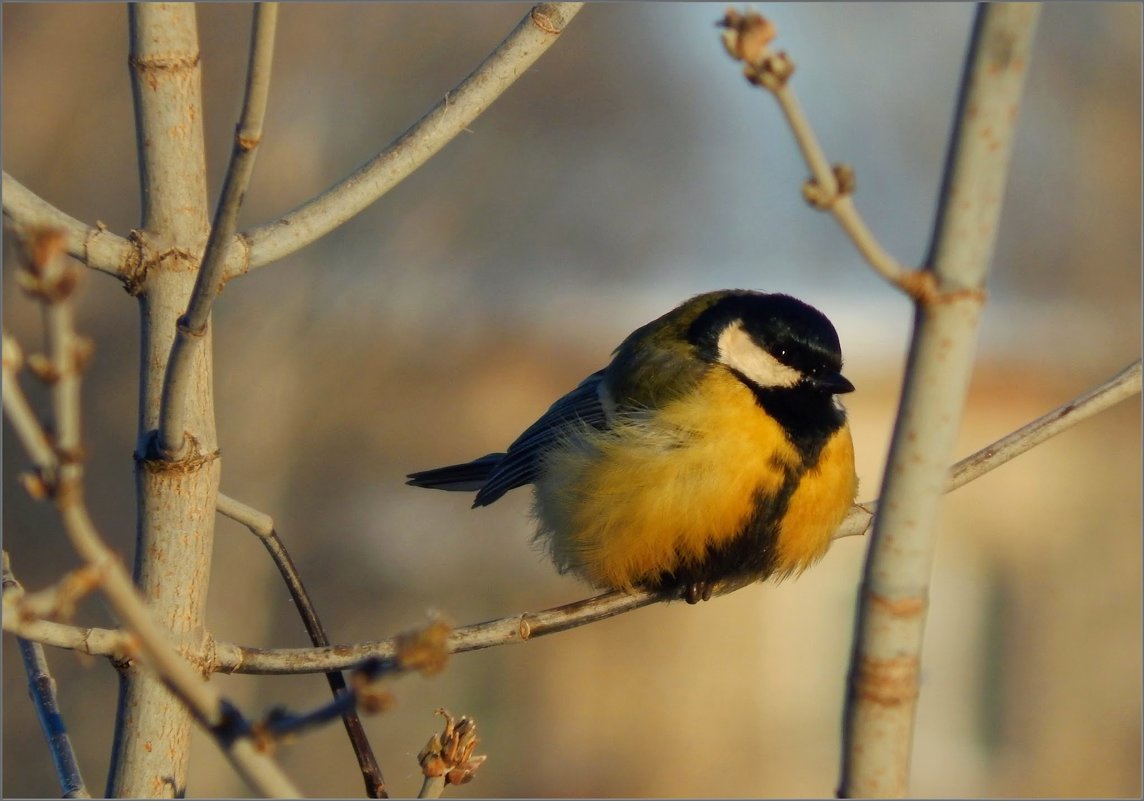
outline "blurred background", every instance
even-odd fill
[[[216,390],[225,492],[274,515],[336,642],[383,638],[421,622],[430,609],[465,624],[572,601],[590,594],[531,547],[526,490],[475,513],[466,496],[406,488],[405,473],[498,450],[609,354],[626,333],[696,292],[732,286],[791,292],[825,311],[838,326],[844,349],[863,500],[877,496],[898,394],[912,310],[863,263],[832,221],[801,202],[805,167],[772,99],[747,85],[717,39],[722,5],[633,3],[588,6],[545,57],[436,158],[374,205],[320,242],[229,285],[215,308]],[[664,605],[526,644],[457,656],[441,676],[395,681],[396,709],[366,722],[393,794],[413,796],[421,783],[415,756],[439,724],[434,708],[477,717],[488,761],[474,781],[449,796],[832,796],[838,781],[842,703],[855,599],[866,543],[853,537],[797,581],[754,586],[699,606]],[[1064,434],[947,498],[934,568],[911,789],[918,796],[1138,796],[1141,792],[1141,435],[1138,397]],[[1138,4],[1074,3],[1045,6],[1032,61],[959,458],[1096,385],[1141,355],[1141,8]],[[472,70],[528,9],[524,4],[284,4],[265,136],[241,226],[274,219],[342,177],[398,135]],[[798,68],[794,84],[830,158],[856,167],[858,206],[886,247],[907,264],[924,257],[972,11],[968,4],[764,5]],[[140,218],[124,5],[3,4],[3,168],[68,214],[125,235]],[[138,370],[136,304],[112,278],[89,273],[79,300],[80,327],[97,345],[85,391],[90,507],[103,533],[130,563],[134,536],[132,461]],[[241,527],[220,518],[208,621],[217,638],[259,647],[303,646],[306,637],[262,547]],[[199,9],[211,193],[217,198],[243,88],[250,7],[208,4]],[[107,663],[48,651],[88,787],[101,793],[106,774],[117,681]],[[5,426],[3,536],[18,578],[36,590],[77,564],[50,509],[29,502],[14,478],[27,462]],[[59,794],[12,639],[4,638],[4,795]],[[306,794],[361,795],[361,782],[340,725],[280,747],[278,756]],[[279,703],[302,709],[326,699],[325,679],[218,676],[218,685],[252,715]],[[196,734],[188,796],[247,795],[209,740]],[[37,308],[16,290],[9,258],[3,276],[5,326],[30,350],[42,341]],[[113,623],[95,598],[76,617],[84,625]]]

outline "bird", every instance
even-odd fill
[[[515,488],[533,484],[534,540],[549,553],[559,573],[573,573],[597,588],[630,593],[638,589],[669,593],[692,604],[710,599],[715,588],[728,581],[743,583],[798,575],[824,555],[858,492],[853,445],[846,414],[837,396],[855,390],[843,375],[839,337],[828,317],[807,303],[785,294],[733,288],[699,294],[632,332],[613,352],[611,361],[557,400],[502,453],[492,453],[471,461],[408,474],[406,483],[416,487],[475,492],[473,508],[487,506]]]

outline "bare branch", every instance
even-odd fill
[[[282,708],[273,709],[264,720],[254,724],[256,735],[260,740],[277,739],[298,735],[309,730],[319,728],[360,708],[368,715],[389,709],[393,703],[392,694],[380,688],[380,680],[386,676],[404,669],[399,660],[368,660],[351,673],[351,687],[335,695],[332,701],[304,713],[294,713]]]
[[[723,40],[729,55],[745,64],[744,75],[752,84],[768,90],[778,102],[812,175],[804,189],[804,198],[814,207],[831,213],[855,246],[875,271],[892,284],[912,294],[914,282],[910,280],[910,271],[882,247],[857,210],[852,196],[856,187],[854,172],[845,165],[831,166],[789,82],[796,66],[784,51],[774,52],[768,47],[776,34],[773,24],[755,12],[744,14],[729,9],[719,25],[725,29]]]
[[[437,105],[391,144],[342,181],[282,217],[239,235],[249,244],[249,261],[238,268],[239,272],[266,265],[311,243],[362,211],[413,172],[467,127],[550,47],[581,7],[583,3],[547,3],[533,7],[509,35],[463,82],[447,93]]]
[[[72,546],[95,576],[113,611],[135,637],[138,651],[167,687],[212,733],[235,768],[255,789],[265,795],[297,796],[299,792],[273,761],[256,749],[248,736],[232,736],[226,725],[235,719],[234,710],[170,644],[166,631],[157,624],[120,560],[103,541],[90,518],[84,499],[83,470],[79,445],[80,422],[79,383],[82,360],[76,357],[77,342],[72,312],[52,307],[70,306],[74,277],[66,270],[52,265],[60,258],[62,235],[47,231],[28,243],[29,262],[22,282],[26,290],[45,304],[49,331],[52,400],[57,435],[55,448],[28,450],[42,477],[54,477],[42,487],[54,502]],[[48,441],[41,428],[39,435],[31,439]],[[4,384],[5,397],[10,394],[9,381]],[[5,372],[11,370],[6,359]]]
[[[427,776],[423,777],[422,786],[418,793],[417,798],[422,799],[433,799],[440,798],[444,790],[445,784],[445,779],[443,775]]]
[[[919,687],[920,657],[940,500],[948,481],[948,464],[962,414],[974,358],[979,314],[984,302],[984,281],[992,256],[1016,124],[1039,8],[1036,4],[983,4],[978,6],[946,166],[924,291],[914,295],[918,310],[903,392],[883,484],[881,512],[876,516],[859,599],[858,623],[849,675],[840,796],[907,795],[915,711]]]
[[[245,526],[256,535],[267,549],[285,582],[313,645],[317,647],[327,646],[330,642],[296,566],[278,535],[272,517],[225,495],[220,492],[216,504],[219,512]],[[384,776],[353,704],[344,709],[342,719],[363,776],[368,797],[373,798],[388,798]],[[327,681],[335,698],[347,693],[347,685],[341,671],[326,672]]]
[[[137,260],[136,251],[131,242],[110,232],[100,223],[92,227],[66,214],[38,196],[5,171],[2,180],[3,211],[18,232],[24,235],[32,229],[57,229],[63,231],[66,238],[67,253],[91,268],[121,278],[132,272],[132,265]]]
[[[23,364],[22,350],[16,340],[5,331],[2,336],[3,349],[2,360],[3,379],[2,384],[3,409],[6,416],[34,464],[47,466],[53,465],[55,459],[51,444],[35,416],[25,395],[19,384],[16,376]],[[50,477],[41,477],[48,481],[54,481],[54,475]]]
[[[999,440],[987,448],[959,462],[952,470],[948,490],[956,489],[1075,425],[1141,392],[1141,361],[1137,360],[1099,387],[1075,399]]]
[[[629,595],[618,592],[612,592],[539,612],[521,614],[455,629],[448,637],[444,646],[447,653],[458,653],[527,640],[577,627],[668,599],[664,594],[637,591]],[[224,643],[216,643],[215,662],[208,667],[214,671],[227,673],[276,674],[313,673],[352,667],[371,657],[392,658],[397,651],[399,639],[393,638],[385,640],[320,648],[292,649],[268,649],[250,648]]]
[[[134,641],[130,634],[122,630],[78,626],[33,618],[27,619],[20,608],[18,596],[10,598],[6,592],[3,604],[3,630],[18,637],[53,647],[70,650],[92,656],[108,657],[116,661],[127,661],[135,652]]]
[[[252,175],[268,99],[278,7],[277,3],[256,3],[254,9],[247,79],[243,107],[221,196],[187,310],[179,320],[166,372],[162,397],[158,440],[160,454],[173,460],[183,457],[190,447],[184,434],[192,382],[190,374],[196,349],[202,349],[213,303],[221,288],[227,250],[234,238],[238,215]]]
[[[30,696],[36,709],[41,728],[47,741],[64,798],[91,798],[87,790],[59,706],[56,683],[51,675],[43,649],[40,644],[18,637],[17,642],[28,678]],[[3,589],[5,601],[12,595],[20,595],[24,591],[12,573],[8,552],[3,551]]]
[[[1052,437],[1136,394],[1141,393],[1141,361],[1139,360],[1098,387],[1074,399],[1000,439],[955,464],[950,470],[945,492],[953,491],[997,468]],[[854,505],[834,537],[839,538],[864,534],[869,528],[879,502],[875,499]]]

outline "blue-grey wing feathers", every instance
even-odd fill
[[[605,375],[603,369],[589,376],[574,389],[559,399],[509,446],[507,454],[492,453],[468,463],[448,466],[410,474],[408,483],[415,486],[458,491],[478,490],[473,507],[490,505],[509,490],[534,482],[538,476],[544,452],[575,426],[586,424],[602,430],[607,426],[607,415],[600,397],[600,384]]]

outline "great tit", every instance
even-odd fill
[[[472,507],[488,506],[514,487],[534,484],[535,541],[545,545],[560,572],[573,572],[601,589],[674,591],[691,603],[709,599],[716,584],[796,575],[823,556],[857,492],[853,447],[844,409],[834,396],[855,389],[841,373],[840,344],[834,327],[824,314],[791,296],[744,290],[726,290],[700,294],[631,333],[614,352],[611,362],[554,403],[502,453],[492,453],[473,461],[409,474],[409,485],[477,493]]]

